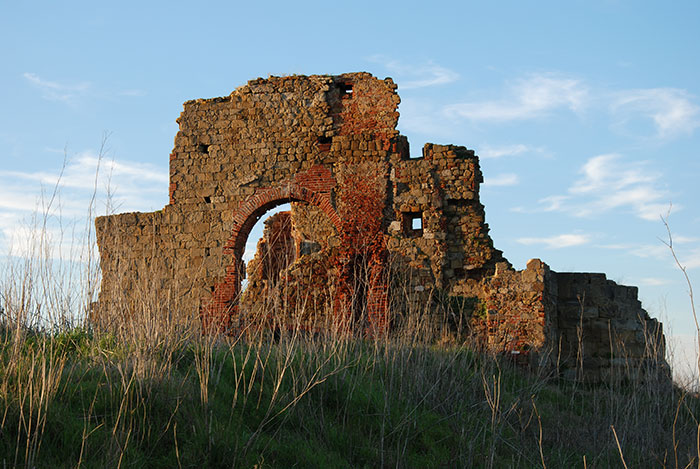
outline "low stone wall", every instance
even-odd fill
[[[639,373],[657,373],[660,367],[665,367],[665,342],[661,323],[649,316],[638,299],[638,288],[619,285],[601,273],[553,273],[558,289],[556,300],[556,329],[560,337],[557,353],[560,367],[567,377],[582,377],[593,380],[630,376]]]
[[[556,273],[539,259],[529,260],[526,270],[515,271],[505,264],[499,264],[494,276],[483,280],[483,297],[486,317],[473,319],[475,329],[485,336],[484,342],[489,352],[505,354],[532,366],[543,366],[566,378],[595,381],[613,378],[627,378],[661,371],[667,367],[665,359],[665,341],[661,324],[643,309],[637,297],[637,288],[617,284],[601,273]]]

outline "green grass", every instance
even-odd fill
[[[697,462],[697,432],[698,400],[663,382],[585,386],[528,373],[488,356],[479,356],[465,347],[441,347],[393,342],[310,340],[289,337],[276,342],[230,343],[199,338],[154,344],[126,343],[110,335],[96,336],[77,328],[63,333],[3,331],[0,353],[0,465],[8,467],[542,467],[583,467],[584,455],[589,467],[623,467],[611,427],[615,427],[627,465],[634,467],[673,467]]]

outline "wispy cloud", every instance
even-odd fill
[[[667,260],[671,261],[671,255],[668,247],[659,242],[655,244],[639,244],[632,246],[628,249],[629,253],[637,257],[648,259],[656,259],[662,261]]]
[[[502,186],[513,186],[519,184],[519,179],[516,173],[505,173],[490,177],[486,177],[484,181],[483,186],[487,187]]]
[[[445,113],[449,116],[459,117],[474,121],[507,121],[529,119],[545,116],[557,109],[567,109],[574,112],[583,110],[588,93],[587,89],[580,80],[551,74],[533,74],[510,85],[507,91],[508,98],[492,101],[464,102],[450,105],[445,108]]]
[[[20,227],[23,220],[30,218],[33,213],[45,211],[56,187],[57,192],[48,215],[54,220],[69,221],[87,217],[93,194],[100,203],[95,208],[96,213],[105,213],[107,206],[126,211],[151,210],[162,207],[167,198],[168,171],[148,164],[101,158],[93,151],[85,151],[68,160],[62,169],[23,172],[19,171],[0,171],[0,252],[6,251],[11,240],[22,239]]]
[[[149,164],[133,162],[122,162],[110,159],[100,158],[92,152],[88,151],[79,154],[68,161],[62,173],[56,172],[38,171],[34,172],[4,171],[0,170],[0,180],[4,178],[36,182],[50,187],[60,183],[60,187],[82,189],[93,189],[96,184],[96,176],[98,186],[106,187],[110,180],[112,184],[127,182],[130,187],[136,182],[145,183],[167,184],[168,180],[168,173]],[[138,189],[147,191],[151,188],[147,187]]]
[[[557,249],[578,246],[588,244],[591,240],[591,236],[584,234],[571,234],[564,234],[548,237],[537,238],[533,237],[520,238],[516,240],[518,243],[526,245],[543,245],[547,248],[553,249]]]
[[[666,336],[668,355],[671,367],[674,382],[688,389],[697,389],[698,375],[698,342],[696,333],[678,334],[669,332],[670,321],[664,321],[664,331]]]
[[[445,119],[441,114],[438,107],[435,103],[428,100],[414,99],[403,99],[399,107],[400,116],[399,127],[403,133],[415,133],[428,136],[432,139],[438,138],[451,139],[455,136],[455,127],[454,123]],[[412,151],[418,151],[422,145],[417,145],[418,141],[412,141]]]
[[[680,262],[682,266],[689,270],[694,269],[700,268],[700,247],[696,247],[690,249],[686,252],[677,253]]]
[[[604,154],[590,158],[582,167],[579,172],[581,176],[569,189],[567,194],[550,196],[540,199],[541,211],[563,211],[575,216],[590,216],[613,210],[628,210],[640,218],[655,221],[668,210],[668,202],[670,195],[667,190],[660,188],[661,174],[649,169],[645,163],[625,161],[619,154]]]
[[[52,101],[57,101],[69,104],[74,104],[81,98],[87,96],[105,99],[113,99],[123,97],[142,97],[146,95],[146,91],[139,89],[126,89],[119,91],[114,90],[110,91],[100,90],[96,90],[90,82],[83,82],[71,84],[62,83],[45,79],[34,73],[27,72],[22,75],[30,84],[40,91],[43,98]]]
[[[656,243],[632,243],[610,244],[603,244],[596,246],[601,248],[625,251],[634,256],[646,259],[653,259],[665,263],[666,266],[677,271],[677,266],[672,257],[672,253],[667,244],[665,239],[661,239]],[[700,241],[697,237],[680,235],[673,234],[673,247],[681,265],[689,270],[700,268]]]
[[[552,196],[545,197],[539,200],[542,210],[547,212],[552,211],[558,211],[564,209],[567,203],[572,197],[565,195],[554,195]]]
[[[482,145],[479,151],[479,157],[483,159],[496,159],[509,156],[516,156],[527,152],[534,151],[529,146],[522,144],[518,144],[498,146],[493,146],[486,144],[487,145]]]
[[[376,55],[369,58],[371,62],[378,63],[384,65],[391,74],[395,76],[402,90],[429,87],[447,84],[455,81],[459,78],[459,74],[445,67],[436,64],[431,61],[421,64],[406,64],[394,59],[390,59],[381,55]]]
[[[672,283],[669,279],[665,278],[651,277],[640,278],[637,282],[639,286],[661,286],[666,285]]]
[[[470,100],[447,105],[443,109],[444,118],[453,119],[465,119],[475,122],[497,123],[546,117],[562,111],[579,113],[590,108],[598,112],[614,127],[621,128],[628,132],[639,134],[640,119],[651,122],[653,130],[647,133],[655,138],[668,139],[693,132],[700,127],[700,108],[695,97],[683,89],[667,87],[636,89],[609,90],[589,85],[581,79],[553,72],[530,74],[506,84],[500,92],[501,98],[490,100]]]
[[[43,98],[54,101],[59,101],[68,103],[72,103],[77,97],[84,94],[90,89],[91,85],[88,81],[75,84],[64,84],[40,78],[36,73],[25,72],[22,76],[41,91]]]
[[[700,241],[700,238],[692,236],[678,235],[673,235],[672,239],[674,244],[678,244],[693,243]]]
[[[611,111],[619,120],[617,125],[626,125],[629,120],[641,114],[653,121],[658,137],[663,138],[675,137],[681,134],[691,134],[696,128],[700,127],[700,107],[693,103],[693,97],[685,90],[673,88],[652,88],[624,91],[617,93],[611,105]]]
[[[632,247],[629,252],[637,257],[657,259],[663,261],[668,261],[669,267],[673,268],[677,267],[670,251],[668,247],[660,243],[655,245],[649,244]],[[700,246],[690,246],[681,248],[675,246],[674,249],[681,265],[688,270],[700,268]],[[674,239],[674,246],[677,244]]]

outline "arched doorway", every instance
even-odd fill
[[[224,253],[232,255],[232,263],[226,267],[224,280],[215,284],[211,297],[203,299],[200,314],[204,331],[230,332],[235,328],[234,320],[238,317],[241,288],[241,281],[244,275],[243,256],[247,239],[254,225],[270,210],[285,203],[296,202],[306,203],[321,210],[339,233],[341,232],[341,219],[332,204],[330,191],[315,191],[297,182],[276,187],[260,189],[240,206],[233,218],[234,222],[230,237],[224,246]]]

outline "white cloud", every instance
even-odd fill
[[[659,187],[661,175],[649,169],[644,162],[627,162],[618,154],[604,154],[590,158],[579,171],[582,177],[573,183],[566,195],[553,195],[540,200],[543,211],[564,211],[576,216],[591,216],[605,212],[622,209],[630,211],[638,217],[646,220],[657,221],[660,215],[668,211],[670,194],[666,190]]]
[[[399,127],[402,132],[417,133],[423,135],[429,135],[433,138],[439,137],[447,139],[454,136],[454,127],[453,123],[445,120],[436,109],[435,103],[426,100],[414,99],[404,99],[399,106],[400,117],[399,122]],[[423,145],[415,145],[419,142],[412,141],[412,152],[418,152]]]
[[[0,178],[10,178],[36,182],[44,185],[53,186],[60,182],[61,187],[84,189],[94,189],[96,176],[99,184],[105,185],[109,183],[109,177],[115,181],[139,180],[145,182],[160,183],[164,184],[168,182],[168,174],[152,165],[133,162],[123,162],[99,157],[90,151],[81,153],[68,161],[62,175],[59,171],[52,172],[40,171],[34,172],[0,171]],[[144,190],[149,190],[148,185]]]
[[[646,259],[653,259],[664,262],[672,269],[677,269],[677,265],[673,259],[671,251],[666,243],[667,240],[664,239],[654,244],[614,244],[602,245],[596,246],[601,248],[610,249],[623,250],[634,256]],[[700,268],[700,246],[697,245],[698,238],[674,235],[673,240],[674,250],[682,266],[689,270]]]
[[[396,78],[401,90],[429,87],[447,84],[455,81],[459,78],[459,74],[449,69],[436,64],[431,61],[421,65],[407,65],[395,60],[393,60],[381,55],[376,55],[369,58],[370,61],[384,65]]]
[[[36,87],[42,91],[42,97],[49,100],[69,103],[73,102],[76,97],[83,94],[88,91],[91,86],[89,82],[85,82],[69,85],[43,79],[34,73],[23,73],[23,77]]]
[[[612,188],[616,190],[641,183],[651,183],[657,178],[653,175],[645,174],[638,169],[634,168],[627,169],[620,173],[621,165],[616,163],[621,157],[616,154],[604,154],[590,158],[583,166],[580,171],[583,175],[583,179],[576,182],[570,191],[575,194],[579,194],[596,192],[608,187],[612,184]]]
[[[561,235],[539,238],[521,238],[517,239],[518,243],[526,245],[543,245],[548,248],[552,249],[556,249],[577,246],[588,244],[592,238],[588,235],[582,234],[561,234]]]
[[[637,282],[639,286],[659,286],[666,285],[672,283],[671,280],[664,278],[648,277],[640,278]]]
[[[246,263],[246,264],[255,257],[256,251],[256,247],[249,247],[246,244],[246,248],[243,255],[243,259]]]
[[[598,118],[629,134],[665,139],[693,133],[700,125],[700,108],[694,96],[681,88],[659,88],[611,90],[590,86],[581,79],[559,73],[533,73],[506,83],[504,87],[498,90],[498,99],[475,99],[453,102],[436,109],[430,109],[413,117],[416,122],[427,123],[434,127],[457,125],[465,119],[474,123],[498,123],[547,117],[567,111],[580,114],[585,110],[597,111]],[[457,80],[459,76],[455,72],[432,63],[420,66],[407,66],[377,55],[371,60],[385,64],[388,69],[397,74],[397,81],[403,89],[417,88],[445,84]],[[483,158],[497,158],[503,156],[523,153],[529,150],[523,145],[512,145],[498,148],[485,147],[480,153]],[[404,105],[401,111],[409,109]]]
[[[700,238],[691,236],[677,235],[674,234],[672,239],[674,244],[679,244],[692,243],[700,241]]]
[[[615,119],[613,126],[638,134],[645,131],[639,129],[639,118],[649,120],[653,126],[655,137],[665,139],[692,133],[700,126],[700,107],[695,102],[695,98],[685,90],[676,88],[655,88],[607,91],[602,89],[590,89],[582,80],[556,73],[534,73],[508,84],[500,93],[504,97],[493,100],[467,101],[448,105],[443,109],[445,117],[466,119],[476,122],[503,122],[538,118],[550,115],[556,111],[567,110],[578,114],[589,106],[605,112],[607,118]]]
[[[516,185],[520,182],[517,174],[511,173],[504,173],[490,177],[486,177],[483,186],[489,187],[498,186],[511,186]]]
[[[30,212],[37,208],[36,202],[33,197],[21,192],[22,188],[15,185],[9,182],[4,182],[0,188],[0,210],[4,209],[6,210]],[[1,176],[0,181],[2,181]]]
[[[686,253],[681,252],[679,255],[679,259],[682,266],[689,270],[699,268],[700,266],[700,248],[695,248],[690,250],[690,252]]]
[[[539,200],[540,203],[546,205],[541,209],[544,211],[555,211],[562,210],[568,200],[572,199],[570,196],[560,195],[555,196],[550,196],[543,198]]]
[[[661,243],[656,244],[643,244],[635,246],[630,249],[630,253],[638,257],[645,258],[649,258],[661,260],[670,260],[671,255],[668,247]]]
[[[50,225],[46,230],[54,230],[87,220],[93,194],[99,202],[92,214],[105,214],[107,209],[106,204],[110,207],[124,211],[149,211],[161,207],[167,199],[168,187],[168,171],[148,164],[112,160],[98,157],[94,152],[86,151],[68,160],[61,174],[61,169],[28,172],[14,171],[0,171],[0,253],[8,251],[10,242],[14,241],[18,249],[22,247],[22,240],[27,238],[26,231],[20,227],[27,224],[33,226],[30,220],[34,214],[47,215]],[[53,239],[62,239],[55,232]],[[54,189],[57,195],[52,200]]]
[[[568,109],[574,112],[580,112],[585,106],[588,90],[580,80],[549,74],[533,74],[526,78],[518,81],[509,87],[508,98],[495,101],[467,102],[455,104],[445,107],[446,115],[459,117],[475,121],[505,121],[530,119],[544,116],[557,109]]]
[[[662,261],[670,259],[670,250],[661,242],[653,244],[627,243],[611,244],[600,244],[595,247],[606,249],[627,251],[629,254],[646,259],[654,259]]]
[[[611,111],[621,119],[618,124],[625,125],[628,120],[641,114],[653,121],[658,137],[665,138],[673,137],[682,134],[691,134],[700,124],[700,108],[692,102],[692,97],[684,90],[672,88],[652,88],[648,89],[631,90],[619,92],[611,105]]]
[[[479,157],[483,159],[495,159],[507,156],[516,156],[529,151],[533,151],[526,145],[522,144],[512,144],[514,145],[497,146],[483,145],[479,151]]]

